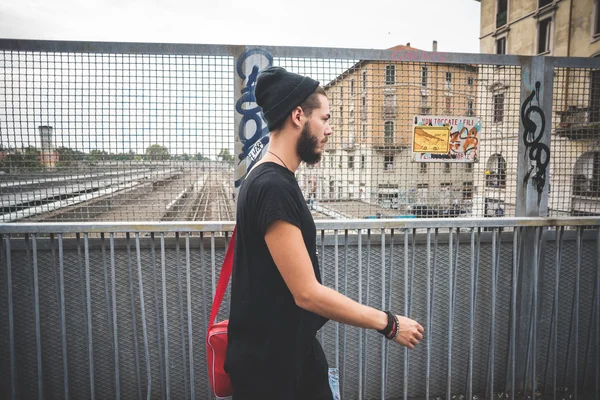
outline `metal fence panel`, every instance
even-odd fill
[[[485,220],[448,230],[440,220],[423,221],[434,226],[424,231],[417,222],[404,225],[388,220],[386,225],[356,221],[346,224],[319,223],[318,245],[324,284],[376,308],[390,308],[418,320],[427,329],[424,341],[412,352],[387,342],[374,332],[330,322],[316,335],[322,342],[330,365],[340,367],[343,398],[422,398],[426,395],[444,397],[473,394],[486,399],[504,394],[521,398],[532,394],[518,383],[535,374],[537,392],[549,396],[556,390],[559,395],[579,394],[583,399],[597,396],[597,325],[599,220],[595,219],[553,221],[567,227],[546,230],[535,246],[540,252],[538,316],[520,314],[520,302],[531,302],[533,298],[517,299],[521,284],[517,268],[534,268],[518,262],[529,249],[523,231],[536,220],[512,221],[513,229],[485,227]],[[98,238],[74,225],[55,226],[52,237],[41,225],[5,224],[2,228],[2,286],[12,289],[0,291],[0,343],[2,387],[16,398],[37,398],[42,387],[45,398],[90,397],[93,384],[95,397],[138,397],[165,398],[168,391],[173,398],[209,398],[204,345],[207,319],[227,240],[215,223],[192,229],[180,225],[140,226],[115,225]],[[518,319],[530,320],[533,330],[526,336],[536,365],[528,364],[524,378],[514,374],[515,361],[528,359],[518,354],[514,331]],[[219,313],[219,320],[228,318],[228,294]],[[40,232],[22,236],[24,229]],[[493,225],[502,219],[490,219]]]
[[[296,176],[316,219],[390,218],[519,216],[519,189],[532,161],[518,156],[525,128],[522,109],[541,104],[543,112],[553,118],[545,133],[551,134],[551,160],[546,179],[549,191],[549,216],[598,215],[595,122],[598,61],[572,58],[498,56],[428,52],[404,46],[383,50],[189,45],[58,42],[4,40],[0,42],[0,70],[2,90],[0,97],[0,168],[0,192],[3,222],[50,221],[232,220],[238,182],[255,159],[264,153],[269,134],[253,97],[256,72],[270,64],[317,78],[328,93],[334,134],[319,165],[301,167]],[[553,105],[539,103],[537,98],[525,105],[520,95],[525,73],[535,64],[555,74],[547,85]],[[533,111],[526,115],[540,127],[539,115]]]

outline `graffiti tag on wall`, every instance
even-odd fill
[[[260,71],[271,66],[273,62],[273,55],[260,47],[245,51],[238,59],[236,65],[237,78],[241,83],[242,88],[235,106],[236,112],[241,118],[237,131],[236,146],[236,156],[235,187],[238,188],[248,172],[260,158],[269,141],[269,131],[261,109],[256,103],[255,90],[257,77]]]
[[[526,156],[530,161],[530,167],[524,179],[523,185],[526,185],[530,178],[538,193],[538,205],[540,204],[543,191],[546,184],[546,172],[550,159],[550,150],[548,146],[541,142],[545,134],[546,122],[544,112],[540,106],[539,98],[541,86],[541,82],[536,82],[535,88],[527,98],[521,107],[521,120],[524,128],[523,135],[523,139],[526,149]],[[539,125],[531,118],[532,114],[537,115],[537,120],[539,120]],[[537,105],[533,104],[535,98]]]

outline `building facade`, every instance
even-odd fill
[[[403,215],[411,212],[410,207],[425,205],[438,211],[452,209],[470,212],[473,182],[473,163],[437,163],[415,162],[412,151],[413,124],[417,115],[476,116],[477,92],[476,82],[477,68],[473,66],[436,64],[431,63],[360,61],[325,86],[331,109],[333,134],[326,148],[326,153],[319,165],[303,168],[300,178],[307,196],[330,203],[351,201],[376,205],[384,216]],[[390,50],[417,50],[407,46],[397,46]],[[366,215],[349,215],[361,218]]]
[[[549,211],[550,216],[581,215],[600,215],[600,69],[561,69],[554,69],[552,116],[551,143]],[[600,53],[600,0],[476,0],[481,2],[481,21],[480,44],[481,53],[568,57],[598,57]],[[518,145],[520,98],[520,68],[488,65],[479,67],[480,92],[478,108],[485,111],[481,113],[485,144],[481,151],[481,162],[475,168],[476,201],[487,216],[492,216],[498,213],[514,215],[514,200],[516,196],[517,152]]]

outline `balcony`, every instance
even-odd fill
[[[559,126],[555,130],[555,132],[558,136],[565,137],[572,140],[579,140],[600,139],[600,110],[589,107],[575,107],[571,106],[565,111],[556,111],[560,118]]]
[[[383,107],[383,115],[384,119],[388,120],[392,120],[397,118],[398,114],[398,107],[395,105],[386,106]]]
[[[408,148],[411,146],[408,140],[403,138],[396,138],[392,139],[388,138],[373,138],[373,146],[375,150],[394,150],[396,151]]]

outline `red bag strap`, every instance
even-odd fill
[[[216,289],[215,296],[213,302],[209,321],[208,330],[212,328],[217,315],[229,282],[232,272],[232,266],[233,262],[236,232],[236,228],[235,226],[227,249],[219,279]]]

